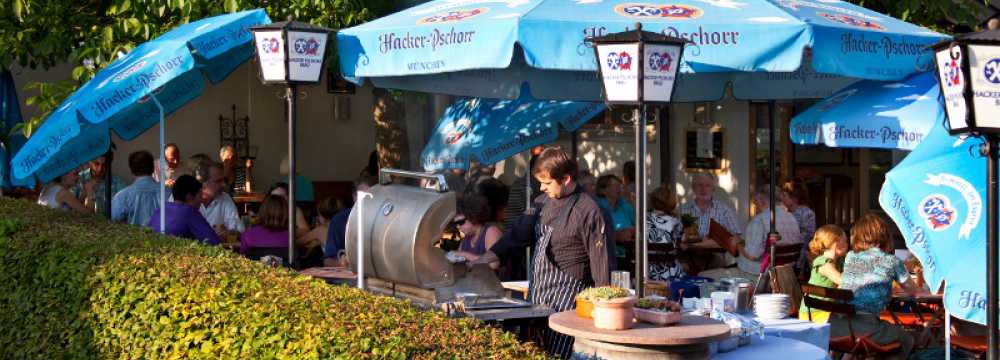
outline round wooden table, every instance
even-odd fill
[[[573,359],[708,359],[710,355],[709,350],[710,343],[728,338],[730,334],[730,327],[722,322],[699,316],[685,315],[679,323],[667,326],[661,326],[645,323],[637,322],[631,330],[610,330],[598,329],[593,326],[593,320],[580,317],[571,310],[554,314],[549,317],[549,326],[552,330],[575,337]]]

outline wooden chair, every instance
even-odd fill
[[[794,267],[795,264],[799,259],[802,250],[802,246],[801,242],[796,244],[787,244],[785,245],[779,244],[775,246],[775,266],[790,264]]]
[[[863,358],[872,357],[881,358],[896,353],[900,350],[901,345],[898,341],[887,344],[878,344],[865,335],[855,335],[851,320],[856,314],[855,308],[850,302],[853,298],[853,292],[849,290],[836,289],[810,285],[802,285],[802,290],[805,295],[804,304],[809,309],[816,309],[830,312],[832,320],[834,314],[840,315],[848,322],[849,336],[831,337],[829,345],[830,350],[842,354],[849,354]]]
[[[950,341],[952,346],[966,353],[975,359],[982,359],[988,349],[987,338],[986,336],[964,336],[952,334]]]
[[[785,264],[776,266],[770,270],[769,277],[770,285],[773,293],[779,293],[789,295],[788,314],[793,317],[797,317],[797,315],[802,298],[802,291],[792,264]]]

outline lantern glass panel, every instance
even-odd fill
[[[643,94],[644,100],[659,102],[669,102],[671,98],[680,58],[681,52],[681,47],[677,45],[646,44],[644,50],[644,55],[646,59],[643,63],[644,68],[643,79]]]
[[[636,42],[626,44],[597,44],[597,55],[607,101],[614,102],[618,101],[627,102],[639,102],[639,81],[638,77],[640,61],[638,51],[639,46]]]
[[[1000,46],[990,45],[968,45],[969,67],[973,96],[973,109],[975,117],[975,124],[977,128],[1000,131]]]
[[[284,42],[281,30],[276,31],[258,31],[254,32],[254,37],[261,68],[262,75],[265,81],[284,81],[286,76]]]
[[[944,105],[947,115],[949,123],[949,129],[956,131],[960,131],[968,128],[968,121],[967,123],[968,111],[964,96],[965,81],[962,69],[962,51],[960,47],[956,46],[939,50],[935,55],[938,72],[939,82],[944,99]],[[958,57],[954,59],[952,58],[953,54]]]
[[[315,83],[320,81],[321,69],[328,35],[325,33],[288,31],[289,51],[289,80],[299,82],[308,82]]]

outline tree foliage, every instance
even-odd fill
[[[927,27],[937,31],[948,33],[975,28],[980,19],[981,13],[985,8],[987,0],[847,0],[850,2],[900,19],[909,22]]]
[[[0,48],[0,66],[8,67],[14,64],[32,68],[49,68],[67,62],[75,64],[70,81],[47,84],[29,84],[28,88],[39,92],[28,104],[37,107],[40,114],[28,120],[21,130],[27,135],[70,93],[123,53],[182,24],[210,16],[256,8],[264,8],[273,21],[281,21],[291,14],[297,20],[336,29],[352,26],[388,13],[392,10],[393,0],[387,0],[152,0],[13,0],[0,3],[0,40],[6,45]]]

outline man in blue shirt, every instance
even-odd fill
[[[154,210],[159,207],[159,191],[158,184],[153,178],[153,157],[150,152],[143,150],[131,153],[129,157],[129,167],[132,174],[136,177],[132,184],[126,187],[112,197],[112,220],[142,226],[148,224]]]
[[[330,221],[326,243],[324,247],[324,252],[325,256],[324,263],[327,266],[340,266],[345,264],[340,263],[339,254],[340,250],[346,250],[345,242],[347,226],[350,214],[353,207],[349,207],[338,212]],[[367,192],[378,182],[374,177],[363,173],[359,178],[355,180],[355,191],[363,191]],[[356,192],[353,195],[356,201]]]
[[[202,184],[191,175],[182,175],[176,179],[172,188],[173,201],[166,204],[165,227],[165,232],[171,235],[195,240],[212,245],[219,245],[221,242],[214,230],[200,213],[199,208],[202,203],[200,196]],[[160,223],[159,208],[155,212],[148,226],[154,231],[160,231],[161,227]]]

